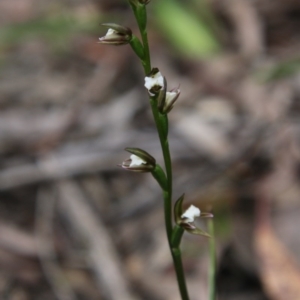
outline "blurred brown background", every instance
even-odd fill
[[[131,27],[134,33],[139,33],[126,0],[0,0],[0,299],[19,300],[70,300],[89,299],[122,300],[133,299],[156,300],[180,300],[165,235],[161,192],[150,175],[129,173],[115,166],[128,157],[123,150],[127,146],[144,148],[162,163],[162,158],[143,83],[143,71],[129,46],[113,47],[97,44],[97,39],[106,33],[99,23],[113,22]],[[300,135],[299,106],[300,78],[300,2],[296,0],[153,0],[149,5],[149,35],[153,64],[167,77],[169,89],[180,85],[182,93],[170,116],[170,142],[174,168],[174,199],[186,192],[186,204],[192,203],[204,210],[214,209],[218,264],[217,288],[219,300],[300,300],[300,237],[299,141]],[[208,241],[204,238],[185,234],[182,248],[191,300],[207,300]],[[207,224],[199,223],[205,229]]]

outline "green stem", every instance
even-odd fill
[[[148,41],[147,30],[145,29],[141,31],[142,40],[144,47],[144,52],[145,58],[143,63],[145,74],[146,75],[150,73],[151,69],[151,63],[149,47]]]
[[[189,300],[189,297],[186,285],[183,267],[181,257],[181,252],[179,248],[172,248],[171,250],[174,264],[176,272],[177,279],[180,292],[182,300]]]
[[[182,236],[183,236],[184,230],[182,226],[176,225],[175,226],[173,230],[171,242],[172,246],[172,250],[174,248],[179,248]]]
[[[147,15],[146,6],[141,4],[137,4],[139,5],[134,9],[134,13],[138,24],[144,48],[144,59],[142,62],[144,68],[145,74],[146,75],[150,74],[151,68],[151,62],[149,46],[146,26],[147,24]]]
[[[169,245],[171,251],[177,278],[179,288],[182,300],[189,300],[182,263],[181,256],[181,252],[179,248],[179,245],[175,247],[172,246],[172,235],[173,231],[172,216],[172,170],[171,159],[166,129],[166,124],[163,123],[168,119],[164,120],[159,112],[157,107],[157,103],[154,98],[150,98],[150,102],[153,115],[160,141],[164,159],[168,182],[167,191],[164,191],[164,203],[165,223],[166,229]]]
[[[209,300],[215,300],[216,295],[215,294],[215,282],[216,262],[216,258],[215,245],[214,230],[214,226],[213,219],[209,219],[208,221],[208,225],[209,233],[211,237],[209,240]]]
[[[168,139],[168,120],[167,115],[163,115],[159,112],[156,99],[150,96],[150,101],[152,112],[159,137],[164,160],[167,178],[167,189],[163,190],[165,223],[168,241],[174,264],[175,271],[182,300],[189,300],[185,279],[184,271],[181,258],[181,252],[179,248],[179,243],[183,232],[180,233],[180,237],[176,239],[174,245],[172,245],[173,222],[172,221],[172,167]],[[146,27],[146,22],[140,23],[137,15],[137,9],[135,15],[138,22],[144,49],[144,59],[142,62],[146,76],[149,74],[152,68]],[[144,22],[146,20],[146,13]]]
[[[164,192],[164,202],[165,220],[165,224],[167,233],[168,241],[171,248],[171,238],[173,229],[172,220],[172,172],[170,154],[168,143],[163,126],[162,126],[160,117],[156,102],[154,98],[150,98],[150,101],[152,112],[158,133],[160,141],[164,159],[167,176],[167,191]]]

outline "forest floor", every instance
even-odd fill
[[[129,47],[111,47],[97,43],[98,37],[106,33],[98,24],[109,21],[129,25],[136,34],[137,27],[126,2],[119,0],[54,0],[1,0],[0,5],[0,299],[17,300],[118,300],[123,299],[180,300],[165,233],[161,192],[150,175],[126,172],[116,166],[127,158],[126,147],[142,147],[162,163],[162,157],[145,90],[142,68]],[[187,205],[192,202],[204,211],[213,210],[216,233],[217,255],[217,290],[219,300],[300,300],[300,240],[299,236],[300,220],[300,117],[300,2],[296,0],[280,1],[210,0],[209,18],[205,19],[198,1],[190,1],[189,8],[199,19],[203,17],[212,28],[211,40],[217,41],[217,52],[210,56],[199,46],[199,55],[188,53],[188,47],[181,47],[163,27],[164,22],[158,22],[160,5],[170,1],[154,0],[149,4],[149,35],[153,64],[166,76],[169,89],[180,85],[181,95],[170,115],[169,134],[174,171],[174,200],[185,192]],[[208,300],[208,242],[206,238],[185,234],[182,247],[183,259],[191,300]],[[185,26],[174,15],[174,24]],[[172,21],[171,11],[167,18]]]

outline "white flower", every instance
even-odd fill
[[[159,86],[160,88],[164,87],[164,77],[160,74],[162,73],[158,72],[148,77],[145,77],[145,85],[144,85],[148,90],[151,96],[154,96],[154,94],[149,91],[154,87]]]
[[[184,219],[184,221],[189,223],[194,222],[194,218],[197,217],[199,217],[201,213],[200,209],[196,207],[193,205],[191,205],[181,216],[182,219]]]
[[[143,164],[146,164],[146,162],[139,157],[133,154],[130,157],[131,162],[129,166],[129,168],[135,166],[139,166]]]

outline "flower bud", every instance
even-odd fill
[[[164,104],[163,111],[161,112],[165,113],[169,113],[172,109],[174,105],[180,94],[180,90],[179,87],[177,88],[175,88],[166,93],[166,98]]]
[[[138,172],[152,172],[154,169],[156,165],[156,160],[149,154],[145,151],[141,149],[137,148],[126,148],[125,150],[133,154],[119,166],[127,170]]]
[[[145,77],[145,85],[144,85],[147,89],[151,97],[157,95],[164,86],[165,82],[164,84],[165,79],[164,78],[161,74],[158,68],[153,68],[149,74],[149,75]]]
[[[113,45],[123,45],[127,44],[131,41],[132,35],[132,33],[130,29],[126,27],[111,23],[110,23],[101,24],[109,29],[108,30],[105,36],[100,38],[99,39],[99,43]]]

